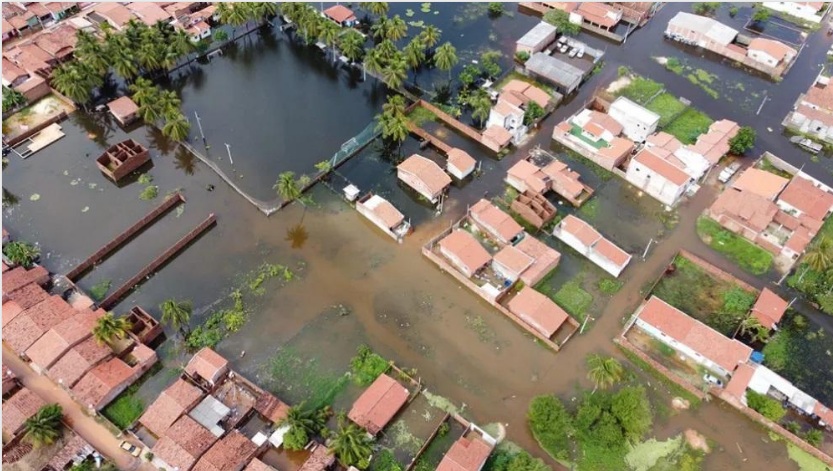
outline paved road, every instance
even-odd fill
[[[38,395],[47,403],[59,403],[63,409],[65,421],[69,424],[76,433],[88,442],[103,455],[115,463],[120,470],[134,471],[142,468],[143,462],[119,448],[120,439],[116,438],[109,429],[92,417],[86,414],[79,404],[72,399],[69,394],[46,377],[36,373],[4,344],[3,349],[3,362],[17,377],[23,385]]]

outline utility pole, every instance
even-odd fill
[[[233,165],[233,161],[232,156],[230,150],[230,145],[227,143],[225,143],[225,145],[227,148],[228,155],[231,165]]]
[[[648,253],[648,251],[653,242],[654,242],[652,237],[649,241],[648,245],[646,247],[642,257],[643,261],[645,260]]]
[[[201,135],[201,137],[204,143],[206,139],[205,138],[202,126],[201,125],[201,120],[196,110],[195,111],[195,117],[198,124],[198,128]]]

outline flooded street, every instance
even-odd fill
[[[339,169],[332,186],[346,179],[391,200],[414,223],[415,231],[398,246],[322,184],[312,188],[310,205],[293,204],[268,219],[183,148],[170,145],[154,130],[143,125],[126,132],[106,116],[77,113],[61,124],[66,137],[25,160],[12,156],[2,185],[18,200],[4,211],[3,224],[14,237],[39,243],[44,250],[43,263],[51,272],[64,273],[160,203],[165,194],[180,189],[187,200],[184,211],[172,211],[79,280],[83,289],[108,280],[116,288],[208,215],[215,212],[219,223],[114,308],[119,314],[139,304],[158,317],[160,303],[168,298],[191,299],[195,306],[194,323],[199,322],[259,265],[270,262],[295,268],[298,278],[279,288],[267,283],[264,295],[247,295],[249,320],[243,328],[222,341],[218,348],[243,374],[293,403],[304,398],[289,382],[273,377],[271,360],[281,348],[316,359],[316,368],[335,376],[346,370],[357,346],[363,343],[402,367],[415,368],[429,392],[448,398],[476,423],[507,423],[509,438],[537,456],[545,457],[524,424],[530,398],[548,392],[567,398],[592,385],[585,377],[585,357],[598,351],[622,357],[611,341],[643,296],[642,290],[657,278],[681,247],[758,287],[777,279],[774,273],[758,279],[746,274],[701,242],[695,231],[695,219],[713,200],[718,190],[707,185],[675,211],[679,223],[667,225],[659,218],[660,205],[616,177],[606,181],[580,160],[569,163],[596,192],[597,209],[583,216],[635,257],[622,276],[625,286],[609,298],[594,290],[602,272],[552,237],[546,238],[564,257],[551,282],[555,287],[586,272],[585,286],[594,296],[588,329],[575,337],[556,355],[420,255],[422,245],[465,213],[467,207],[489,192],[489,197],[502,195],[506,170],[538,145],[569,161],[570,157],[551,144],[552,127],[578,110],[596,90],[614,80],[621,64],[667,85],[669,93],[686,98],[714,119],[728,118],[756,128],[759,138],[747,161],[768,150],[833,185],[830,158],[812,159],[782,136],[780,123],[796,99],[813,81],[833,39],[818,32],[811,35],[786,80],[776,83],[700,56],[661,38],[666,24],[677,11],[691,9],[689,4],[667,4],[650,23],[621,46],[582,33],[581,39],[606,51],[604,68],[550,116],[524,146],[500,161],[446,128],[430,129],[483,162],[482,175],[453,189],[440,217],[396,182],[395,167],[373,142]],[[207,155],[255,197],[270,201],[275,195],[272,186],[280,171],[311,172],[315,163],[328,158],[348,139],[365,128],[384,102],[385,87],[332,68],[316,48],[300,48],[277,31],[248,37],[209,64],[174,82],[189,118],[198,112],[210,147]],[[773,443],[762,428],[717,400],[690,411],[660,414],[654,432],[662,440],[692,427],[714,442],[714,451],[705,458],[704,469],[798,469],[781,443]],[[460,68],[486,48],[501,49],[508,67],[516,39],[539,20],[517,13],[491,21],[481,8],[466,4],[434,4],[431,15],[420,14],[420,4],[392,4],[392,14],[416,10],[413,20],[437,24],[460,51]],[[150,148],[153,164],[147,171],[161,195],[151,202],[138,199],[144,185],[135,180],[118,189],[98,171],[94,160],[105,148],[129,136]],[[651,58],[674,56],[719,76],[720,98],[714,98]],[[417,77],[421,88],[445,78],[442,71],[427,71]],[[168,341],[159,354],[163,359],[176,360],[178,352]],[[345,409],[358,392],[348,388],[336,405]],[[418,142],[409,138],[402,147],[404,157],[418,151]],[[143,386],[149,398],[165,385],[163,379]],[[669,409],[670,395],[659,394],[663,409]],[[809,317],[832,325],[830,319],[813,312]],[[235,166],[229,163],[224,144],[230,144]],[[192,125],[191,142],[198,142],[199,130]],[[759,116],[755,114],[764,96],[769,97]],[[652,238],[653,243],[644,262],[641,255]]]

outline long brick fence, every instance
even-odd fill
[[[419,127],[414,123],[408,120],[408,127],[411,133],[416,135],[420,138],[428,141],[441,152],[444,154],[449,154],[447,153],[453,148],[440,139],[434,136],[428,132],[423,129]]]
[[[458,131],[473,140],[489,148],[484,142],[482,134],[475,129],[461,122],[425,100],[420,99],[418,103],[421,106],[434,114],[447,125]]]
[[[184,196],[179,192],[177,192],[147,214],[116,237],[79,264],[66,275],[69,280],[74,282],[85,272],[93,266],[107,257],[115,250],[134,237],[163,215],[179,204],[185,202]]]
[[[757,293],[760,291],[747,283],[724,271],[709,263],[690,252],[682,248],[678,254],[687,259],[721,280],[737,284],[743,289]]]
[[[156,258],[133,277],[123,284],[103,301],[99,304],[101,308],[108,310],[127,294],[131,291],[144,279],[153,273],[165,264],[175,255],[204,232],[216,223],[216,217],[212,212],[206,219],[179,240]]]

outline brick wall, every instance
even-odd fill
[[[712,265],[693,254],[681,248],[679,254],[683,257],[702,268],[714,276],[723,280],[734,283],[740,286],[741,288],[758,293],[759,290],[724,271]]]

